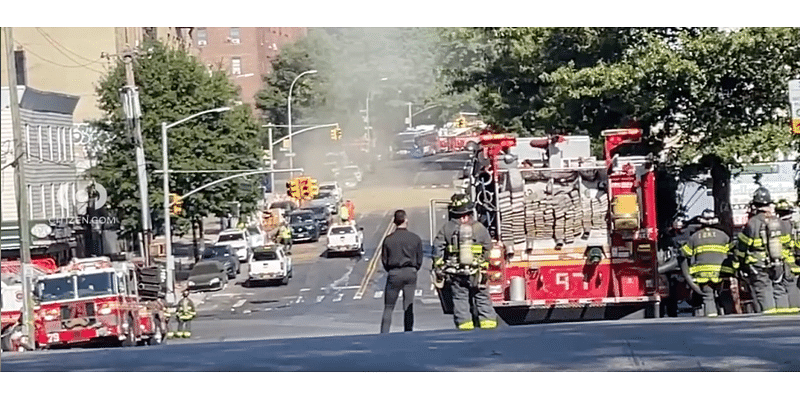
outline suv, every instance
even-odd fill
[[[338,214],[338,205],[342,202],[343,196],[342,190],[337,182],[323,182],[319,184],[319,192],[326,191],[330,192],[333,196],[336,204],[336,208],[332,212],[332,214]]]
[[[321,190],[308,204],[305,208],[320,207],[325,207],[330,214],[334,214],[338,213],[338,207],[341,205],[340,200],[337,200],[335,194],[329,190]]]
[[[336,253],[358,252],[364,254],[363,232],[363,228],[357,228],[351,224],[334,224],[329,229],[327,237],[327,256],[329,257]]]
[[[321,234],[325,234],[330,226],[331,220],[331,214],[329,208],[325,205],[311,205],[300,210],[307,210],[313,212],[319,228]]]
[[[233,249],[235,254],[240,262],[248,262],[252,254],[252,251],[249,245],[249,235],[246,230],[234,229],[229,229],[220,232],[216,245],[230,245]]]
[[[313,212],[306,210],[298,210],[288,214],[289,223],[292,233],[292,241],[294,242],[307,240],[314,242],[319,241],[320,233],[319,227]]]

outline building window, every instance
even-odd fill
[[[41,183],[40,188],[40,203],[42,215],[41,219],[47,219],[46,212],[46,205],[45,207],[46,202],[45,185]]]
[[[51,198],[51,212],[52,210],[51,218],[55,218],[57,217],[56,206],[56,197],[55,184],[51,182],[50,186]]]
[[[15,50],[14,53],[16,71],[16,75],[17,85],[27,85],[27,81],[26,79],[27,75],[26,70],[26,59],[25,54],[23,50]]]
[[[242,73],[241,62],[241,58],[239,57],[233,57],[231,60],[231,73],[234,75],[241,75]]]
[[[231,27],[229,33],[229,39],[231,43],[235,44],[239,44],[240,42],[240,28],[236,27]]]
[[[197,45],[199,46],[203,46],[207,45],[208,41],[207,31],[206,28],[197,28]]]

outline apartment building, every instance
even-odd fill
[[[195,27],[190,30],[191,42],[200,60],[210,68],[225,70],[230,74],[233,80],[241,89],[241,98],[244,103],[254,106],[255,102],[255,95],[262,87],[262,76],[269,74],[271,70],[271,63],[278,54],[282,47],[307,35],[307,28],[267,27]]]

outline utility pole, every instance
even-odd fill
[[[20,271],[23,292],[22,327],[23,343],[30,348],[34,348],[31,300],[31,292],[29,270],[31,264],[29,214],[28,197],[24,161],[26,157],[25,151],[26,147],[22,137],[22,133],[18,98],[12,28],[6,26],[5,31],[8,73],[10,109],[11,109],[14,150],[15,187],[17,195],[17,209],[20,238]]]
[[[275,164],[274,160],[273,143],[272,144],[273,138],[273,128],[271,125],[268,129],[269,154],[270,156],[270,170],[274,169]],[[270,192],[271,196],[275,196],[275,185],[274,180],[275,176],[274,172],[270,174]]]
[[[122,56],[123,61],[126,73],[126,86],[121,90],[122,94],[121,98],[127,121],[127,127],[134,141],[136,156],[137,171],[141,206],[142,236],[140,252],[143,258],[145,267],[150,267],[149,247],[151,236],[151,226],[149,213],[148,194],[148,187],[145,163],[145,156],[143,148],[143,138],[141,130],[141,111],[140,107],[138,89],[136,88],[133,67],[134,58],[136,54],[135,51],[128,48]],[[169,235],[168,231],[165,235]]]

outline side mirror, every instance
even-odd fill
[[[358,229],[359,231],[363,231],[365,229],[363,227],[359,227]]]

